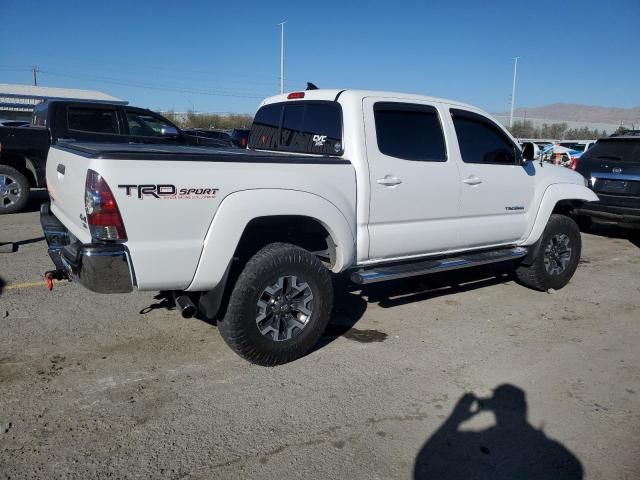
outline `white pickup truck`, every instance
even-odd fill
[[[477,108],[453,101],[408,94],[347,90],[310,90],[266,98],[256,115],[246,151],[167,145],[76,143],[52,146],[47,161],[47,182],[52,204],[42,206],[41,221],[57,274],[71,277],[94,292],[121,293],[135,289],[171,291],[182,314],[215,318],[226,343],[245,359],[260,365],[277,365],[302,356],[319,340],[330,318],[333,300],[332,273],[349,271],[352,282],[365,284],[501,261],[514,262],[520,282],[535,289],[562,288],[574,274],[581,252],[580,232],[569,214],[584,202],[598,200],[581,175],[567,169],[534,161],[499,123]]]

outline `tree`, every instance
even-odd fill
[[[175,124],[179,126],[180,126],[181,120],[177,114],[172,110],[170,110],[166,112],[162,112],[162,115],[170,121]]]
[[[193,111],[189,111],[185,114],[177,114],[172,110],[161,113],[169,120],[182,128],[192,128],[215,129],[227,130],[237,128],[249,128],[253,121],[253,116],[248,114],[230,114],[226,115],[216,114],[197,113]]]
[[[526,120],[524,121],[517,120],[509,130],[515,137],[520,138],[533,138],[534,136],[535,130],[531,121]]]
[[[622,125],[618,127],[618,129],[613,133],[616,135],[623,135],[629,132],[630,130]]]
[[[599,132],[598,129],[591,130],[586,126],[578,128],[568,128],[567,123],[558,123],[548,124],[544,123],[539,127],[534,127],[531,121],[515,121],[513,127],[508,129],[516,138],[530,138],[568,140],[583,140],[603,138],[607,136],[606,131]]]
[[[205,128],[220,129],[224,130],[236,128],[248,128],[252,125],[253,118],[251,115],[245,114],[231,114],[227,115],[213,114],[201,114],[191,111],[189,111],[184,122],[184,127],[199,128]]]

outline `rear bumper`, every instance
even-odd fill
[[[41,206],[40,218],[42,227],[48,246],[48,252],[57,270],[61,271],[71,279],[77,281],[89,290],[99,293],[127,293],[133,291],[134,275],[127,247],[121,244],[83,244],[75,239],[62,223],[49,211],[49,204]]]

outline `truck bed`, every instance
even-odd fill
[[[349,164],[349,161],[341,157],[305,155],[244,149],[231,149],[216,147],[180,145],[138,144],[78,142],[57,144],[55,148],[63,150],[91,159],[125,160],[184,161],[254,163],[283,163],[306,164]]]
[[[336,215],[346,227],[348,237],[355,238],[355,231],[348,230],[355,225],[356,185],[354,168],[349,161],[341,157],[320,156],[208,147],[203,146],[76,142],[57,143],[51,147],[47,163],[47,182],[52,202],[51,211],[80,242],[89,244],[92,240],[85,219],[85,186],[88,169],[97,172],[110,187],[122,216],[128,239],[125,244],[130,251],[137,287],[145,290],[188,289],[208,290],[213,287],[224,272],[245,226],[252,218],[244,219],[245,215],[258,216],[268,213],[269,202],[277,205],[283,215],[295,215],[300,212],[302,200],[318,216]],[[202,250],[208,241],[214,246],[215,259]],[[197,268],[203,268],[202,281],[198,281]],[[214,218],[218,228],[213,229]],[[226,259],[217,258],[226,254]]]

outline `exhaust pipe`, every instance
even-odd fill
[[[174,301],[177,308],[180,312],[183,318],[192,318],[197,312],[197,308],[188,295],[184,294],[178,294],[174,292]]]

